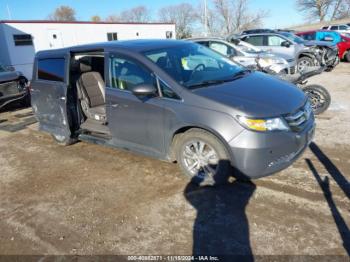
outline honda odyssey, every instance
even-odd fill
[[[227,58],[203,46],[186,41],[166,40],[132,40],[102,43],[38,52],[35,58],[33,78],[31,89],[32,105],[41,130],[49,132],[58,143],[68,145],[78,140],[82,140],[133,151],[157,158],[178,163],[184,173],[198,183],[212,184],[224,182],[228,176],[242,175],[246,178],[257,178],[272,174],[288,167],[300,156],[313,138],[314,130],[314,117],[309,102],[303,92],[293,85],[261,73],[248,70],[239,66]]]

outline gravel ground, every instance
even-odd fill
[[[342,63],[333,71],[313,78],[311,82],[320,83],[328,88],[332,96],[332,105],[326,113],[317,118],[317,132],[314,144],[292,167],[273,176],[248,183],[233,182],[225,187],[195,189],[182,174],[176,165],[122,151],[82,142],[66,147],[58,146],[47,134],[37,131],[37,125],[30,109],[19,109],[0,113],[0,254],[88,254],[162,255],[166,254],[187,255],[194,253],[268,255],[350,255],[350,189],[349,185],[350,169],[350,63]]]

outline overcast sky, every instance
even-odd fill
[[[131,8],[138,5],[146,5],[152,12],[155,17],[157,13],[157,9],[165,5],[181,3],[182,2],[189,2],[196,6],[203,0],[165,0],[150,0],[152,1],[141,0],[73,0],[0,0],[0,19],[9,19],[7,8],[8,5],[12,19],[20,20],[27,19],[46,19],[49,14],[58,6],[63,5],[68,5],[72,7],[76,10],[76,16],[78,20],[90,20],[90,17],[94,15],[98,15],[104,18],[109,15],[117,13],[125,9]],[[265,22],[264,27],[277,28],[303,23],[303,18],[297,11],[295,5],[296,0],[250,0],[250,7],[252,11],[262,9],[269,11],[270,16],[264,20]],[[207,0],[209,4],[211,0]]]

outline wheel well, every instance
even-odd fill
[[[343,60],[347,54],[350,53],[350,48],[346,50],[343,54]]]
[[[310,58],[310,55],[305,53],[303,53],[299,55],[298,59],[303,58],[301,57],[306,57]]]
[[[169,153],[170,161],[174,162],[178,161],[176,159],[175,147],[178,140],[181,136],[184,133],[189,130],[193,128],[198,128],[200,127],[192,126],[185,126],[187,127],[183,127],[175,131],[172,137],[172,138],[169,149]],[[200,129],[202,129],[201,127]]]
[[[223,138],[219,135],[212,131],[212,130],[201,127],[195,126],[187,126],[185,127],[179,128],[179,129],[175,131],[172,137],[172,140],[170,145],[169,152],[170,161],[174,162],[178,161],[176,159],[176,154],[175,150],[177,141],[178,141],[182,134],[183,134],[189,130],[192,129],[200,129],[205,131],[211,134],[219,139],[228,152],[231,158],[231,154],[227,144]]]

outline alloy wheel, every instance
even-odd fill
[[[219,159],[218,155],[214,148],[207,143],[201,140],[192,140],[185,144],[183,148],[183,161],[187,170],[194,176],[205,177],[213,177],[217,172],[218,165]]]

